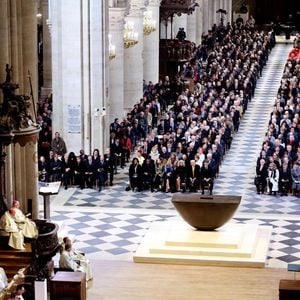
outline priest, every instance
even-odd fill
[[[15,221],[16,210],[12,207],[7,211],[5,213],[1,218],[1,226],[8,234],[9,232],[9,240],[8,245],[13,248],[16,249],[20,250],[24,250],[24,236],[22,230],[18,228],[17,224]]]
[[[15,210],[15,215],[14,219],[18,226],[22,231],[24,236],[28,238],[36,238],[38,234],[38,231],[35,222],[26,217],[20,208],[20,204],[18,200],[13,200],[12,206]]]

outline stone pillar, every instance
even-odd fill
[[[202,4],[203,10],[202,8],[203,14],[203,23],[202,21],[203,28],[203,32],[206,34],[210,28],[209,23],[209,8],[208,1],[210,0],[202,0]]]
[[[224,3],[225,9],[227,12],[226,19],[227,17],[227,22],[233,23],[232,22],[232,0],[224,0]]]
[[[210,9],[211,22],[211,26],[210,27],[214,26],[213,25],[218,23],[217,20],[217,12],[216,14],[217,8],[217,0],[211,0],[210,3],[211,4]]]
[[[204,16],[203,11],[203,0],[199,0],[201,1],[198,1],[199,6],[195,8],[197,9],[195,10],[196,18],[196,32],[195,41],[196,45],[197,45],[201,44],[202,38],[202,34],[204,29],[203,24],[203,20]]]
[[[109,100],[108,105],[109,117],[111,123],[114,118],[120,118],[124,117],[124,42],[123,38],[124,22],[124,17],[126,12],[126,8],[109,8],[109,32],[111,35],[111,40],[112,44],[116,46],[116,57],[109,61]]]
[[[156,30],[148,35],[144,35],[143,63],[143,79],[147,82],[152,81],[155,85],[159,80],[159,8],[160,0],[150,0],[147,10],[150,10],[152,13],[152,19],[156,21]]]
[[[108,105],[109,87],[108,42],[109,25],[108,18],[108,6],[107,1],[92,0],[90,7],[90,19],[88,23],[90,26],[90,30],[86,33],[90,35],[90,62],[89,69],[91,81],[89,87],[91,90],[91,102],[90,106],[91,110],[91,131],[90,152],[97,148],[103,153],[104,149],[109,145],[109,117],[106,113]],[[99,117],[97,113],[95,113],[102,109],[102,116]]]
[[[11,61],[10,54],[10,40],[9,36],[10,24],[9,20],[10,14],[9,4],[9,0],[4,0],[0,1],[0,46],[1,44],[0,51],[0,83],[4,83],[6,75],[5,72],[5,65]],[[2,103],[2,97],[2,93],[0,93],[0,103]]]
[[[31,78],[33,97],[36,102],[38,98],[38,81],[37,58],[37,21],[36,17],[37,11],[37,1],[33,0],[23,1],[13,0],[7,1],[0,1],[0,64],[4,63],[4,66],[0,65],[0,72],[1,84],[5,78],[4,68],[6,63],[12,66],[12,81],[19,84],[18,94],[28,94],[31,92],[28,78],[28,71],[30,72]],[[22,130],[22,132],[14,132],[15,137],[12,144],[6,147],[5,182],[6,198],[10,201],[17,197],[20,201],[24,210],[27,211],[27,199],[32,199],[33,203],[33,217],[38,218],[38,198],[36,161],[32,159],[36,154],[37,148],[36,143],[38,132],[35,127],[30,129]],[[32,104],[30,110],[34,120],[34,110]]]
[[[186,30],[187,40],[194,42],[196,41],[197,27],[197,13],[198,7],[196,7],[194,12],[192,14],[188,15],[187,16],[187,26]]]
[[[134,22],[134,31],[138,33],[138,43],[132,47],[125,49],[124,50],[124,107],[127,112],[132,109],[134,104],[138,103],[140,99],[143,95],[143,60],[142,56],[143,48],[143,13],[145,9],[145,0],[132,0],[129,15],[124,19],[128,22]]]
[[[32,218],[38,218],[39,209],[38,194],[38,183],[37,179],[38,175],[37,160],[37,139],[39,130],[33,127],[29,127],[24,130],[15,132],[12,143],[6,147],[6,154],[7,154],[5,166],[5,170],[6,178],[5,182],[6,186],[6,196],[9,203],[14,199],[20,200],[21,207],[24,212],[28,212],[28,200],[32,199]]]
[[[41,89],[41,95],[44,96],[48,95],[52,90],[52,75],[51,54],[51,41],[50,30],[48,26],[48,21],[50,17],[49,14],[49,7],[48,9],[49,4],[49,0],[41,0],[42,25],[43,27],[42,31],[43,37],[43,85]]]
[[[101,151],[106,146],[108,137],[106,136],[108,119],[106,115],[101,112],[107,107],[108,89],[107,69],[108,53],[108,46],[107,31],[105,26],[108,13],[108,8],[105,1],[92,0],[88,1],[74,0],[52,0],[51,8],[52,30],[52,77],[53,99],[53,132],[59,131],[66,142],[68,151],[78,153],[79,149],[83,149],[89,154],[96,146]]]
[[[21,85],[19,91],[21,94],[30,92],[28,77],[28,70],[31,75],[31,80],[33,88],[33,96],[36,104],[38,97],[38,70],[37,37],[37,17],[36,19],[37,11],[37,0],[26,0],[26,2],[22,1],[21,9],[21,13],[22,17],[19,23],[18,29],[21,29],[22,35],[22,48],[18,54],[22,55],[23,61],[23,65],[19,67],[19,75],[20,77],[15,80]],[[19,56],[17,59],[19,60]]]

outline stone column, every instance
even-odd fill
[[[217,8],[217,0],[211,0],[210,2],[211,4],[210,9],[211,21],[211,25],[210,27],[214,26],[213,25],[218,23],[217,20],[217,12],[216,14]]]
[[[224,2],[224,7],[226,8],[223,8],[227,11],[226,20],[226,21],[232,23],[232,0],[223,0]]]
[[[210,0],[202,0],[202,4],[203,10],[202,8],[203,14],[203,23],[202,21],[203,28],[203,32],[206,33],[207,33],[210,28],[209,19],[209,8],[208,1]]]
[[[124,107],[127,112],[132,109],[134,104],[138,103],[143,94],[143,61],[142,57],[143,47],[143,13],[145,9],[145,0],[132,0],[129,15],[124,19],[128,22],[134,22],[134,31],[138,33],[138,43],[132,47],[125,49],[124,50]]]
[[[159,78],[159,8],[160,0],[150,0],[147,9],[152,12],[152,19],[156,21],[156,30],[148,35],[144,35],[143,63],[143,79],[147,82],[152,81],[154,84],[158,82]]]
[[[9,37],[10,25],[9,21],[10,13],[9,4],[9,0],[4,0],[0,1],[0,46],[1,44],[0,51],[0,83],[4,83],[6,75],[5,72],[5,65],[11,61],[10,56],[10,46]],[[0,103],[2,103],[2,93],[0,93]]]
[[[32,218],[38,218],[39,207],[38,202],[38,184],[37,178],[38,174],[37,163],[37,139],[39,130],[33,127],[30,127],[22,131],[15,132],[15,134],[11,144],[5,148],[7,152],[6,165],[6,197],[10,203],[13,199],[18,199],[24,212],[28,212],[28,200],[31,199],[32,203]]]
[[[48,21],[50,17],[49,14],[49,0],[41,0],[42,23],[43,29],[42,33],[43,35],[43,85],[41,89],[41,95],[44,96],[48,95],[52,90],[52,75],[51,54],[51,40],[50,31],[47,20]]]
[[[53,132],[59,131],[66,142],[68,151],[78,153],[79,149],[84,149],[88,154],[96,147],[102,150],[107,142],[106,134],[108,121],[106,115],[102,113],[107,105],[108,89],[107,68],[108,54],[107,31],[105,27],[108,10],[105,1],[92,0],[88,1],[74,0],[52,0],[51,10],[52,26],[52,76],[53,98]]]
[[[111,123],[114,118],[120,118],[124,117],[124,42],[123,38],[124,24],[124,17],[126,12],[126,8],[109,8],[109,32],[111,35],[111,40],[112,44],[116,46],[116,57],[109,61],[109,100],[108,105],[109,117]]]
[[[199,7],[196,7],[195,13],[196,15],[196,31],[195,42],[198,46],[201,43],[202,39],[202,34],[204,29],[203,24],[203,20],[204,16],[203,11],[203,0],[199,0],[201,1],[198,1]]]
[[[28,71],[29,71],[31,75],[31,80],[33,88],[33,95],[35,102],[35,104],[38,99],[38,70],[37,41],[37,20],[36,16],[37,12],[37,4],[36,0],[29,0],[25,3],[23,0],[21,8],[21,13],[22,17],[19,24],[19,29],[22,28],[22,48],[21,53],[23,60],[23,64],[19,69],[19,73],[20,77],[15,81],[19,82],[20,86],[19,93],[29,93],[30,89],[29,90]]]
[[[190,42],[194,42],[196,41],[197,27],[197,13],[198,7],[196,7],[193,13],[189,15],[187,15],[187,26],[186,30],[187,40],[192,41]]]
[[[90,6],[90,20],[86,21],[90,26],[90,32],[86,32],[90,35],[90,46],[89,44],[90,52],[90,62],[89,66],[90,78],[91,81],[89,85],[91,97],[91,102],[90,106],[91,112],[91,118],[90,153],[96,148],[98,148],[102,154],[104,150],[109,144],[109,117],[106,112],[107,112],[109,91],[109,67],[108,63],[109,59],[108,54],[108,35],[109,31],[108,12],[108,5],[107,1],[92,0]],[[102,111],[102,117],[97,115],[98,110]]]

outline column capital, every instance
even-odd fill
[[[149,0],[132,0],[130,4],[130,8],[129,13],[130,16],[138,17],[142,16],[147,7],[149,3]]]
[[[149,0],[149,2],[148,6],[160,6],[160,4],[162,0]]]
[[[111,7],[113,8],[109,8],[109,25],[110,29],[118,29],[120,26],[122,30],[124,27],[124,19],[125,17],[128,13],[129,12],[127,8],[121,8]]]

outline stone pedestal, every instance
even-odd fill
[[[177,221],[166,221],[162,222],[153,222],[133,257],[135,262],[150,263],[180,264],[199,265],[230,266],[249,267],[265,267],[272,230],[272,226],[261,226],[250,224],[227,224],[223,227],[215,231],[196,231],[183,222]]]

